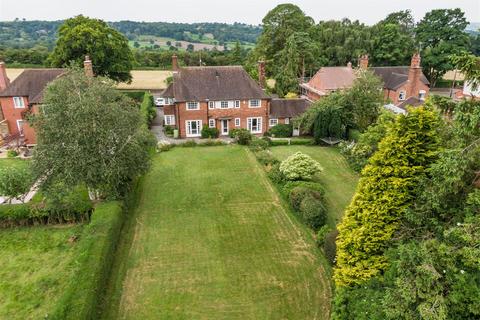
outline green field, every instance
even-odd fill
[[[27,160],[22,159],[18,158],[3,158],[1,159],[0,160],[0,170],[3,169],[10,167],[26,167],[29,165],[29,161]]]
[[[295,152],[300,151],[309,155],[320,163],[324,170],[320,175],[319,179],[324,185],[326,190],[325,195],[329,209],[329,216],[328,223],[333,227],[339,222],[354,193],[359,176],[349,168],[348,164],[336,148],[329,147],[307,146],[279,146],[271,149],[274,154],[279,160],[283,160]]]
[[[118,262],[112,273],[113,277],[105,319],[329,319],[331,292],[328,266],[315,244],[309,231],[298,222],[280,200],[250,151],[239,146],[221,147],[177,148],[154,157],[152,171],[145,177],[139,204],[130,217],[132,228],[123,231],[123,242],[118,253]]]
[[[8,229],[0,229],[0,319],[43,319],[52,312],[59,298],[62,294],[68,282],[74,271],[73,261],[76,254],[76,242],[72,243],[68,241],[70,237],[81,233],[82,226],[62,226],[60,227],[28,227]]]

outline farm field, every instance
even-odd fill
[[[76,249],[77,243],[68,242],[70,236],[81,234],[82,226],[68,226],[51,226],[27,227],[7,229],[0,229],[0,302],[0,319],[43,319],[53,311],[69,280],[75,271],[73,262],[77,253]]]
[[[325,197],[328,203],[329,211],[328,223],[333,227],[339,222],[354,193],[359,177],[349,166],[337,148],[313,146],[278,146],[270,149],[279,160],[283,160],[294,153],[299,151],[309,155],[320,163],[324,170],[320,175],[320,180],[325,187]]]
[[[132,228],[123,231],[123,238],[132,240],[120,244],[118,264],[114,269],[109,304],[103,318],[110,319],[329,319],[331,290],[327,263],[318,250],[310,233],[284,206],[250,151],[240,146],[177,148],[154,157],[152,170],[144,179],[138,206],[131,214]]]

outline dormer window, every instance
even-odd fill
[[[406,99],[406,91],[402,90],[403,91],[400,91],[398,96],[398,100],[402,101]]]
[[[13,97],[14,107],[15,108],[25,108],[24,101],[23,97]]]

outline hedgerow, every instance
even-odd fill
[[[70,280],[64,293],[59,301],[55,310],[48,318],[53,319],[97,319],[100,307],[100,303],[110,272],[123,220],[123,211],[120,202],[107,202],[98,205],[92,215],[91,221],[85,228],[80,237],[79,243],[78,254],[75,264],[77,265],[78,271]]]

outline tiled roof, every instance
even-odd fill
[[[322,67],[314,76],[308,83],[308,86],[317,90],[317,91],[334,90],[349,88],[351,87],[356,77],[355,72],[351,67]]]
[[[370,69],[384,81],[384,87],[388,89],[395,90],[408,80],[409,66],[399,66],[395,67],[374,67]],[[422,71],[420,79],[424,84],[429,85],[429,82],[425,76]]]
[[[295,117],[303,113],[308,108],[310,104],[307,100],[303,99],[272,99],[271,101],[270,116],[278,118],[290,118]]]
[[[174,73],[173,80],[173,94],[176,101],[192,101],[217,100],[250,99],[268,99],[270,98],[262,89],[248,74],[241,66],[218,66],[214,67],[189,67],[181,68],[178,72]],[[170,93],[168,87],[165,93]]]
[[[59,76],[65,73],[65,69],[26,69],[4,90],[0,92],[0,97],[19,96],[27,96],[30,103],[41,103],[43,98],[43,91],[49,82],[53,81]]]

